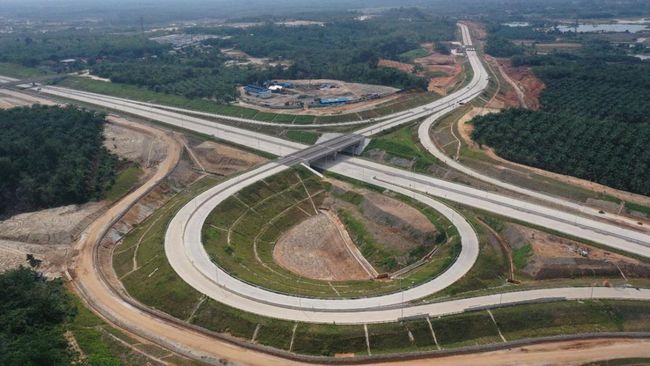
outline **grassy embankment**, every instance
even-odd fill
[[[320,136],[320,134],[314,132],[308,131],[290,130],[286,132],[286,137],[291,140],[301,143],[311,145],[317,141]]]
[[[412,170],[424,173],[428,172],[432,165],[443,164],[425,150],[417,141],[417,126],[406,126],[379,136],[373,138],[364,151],[363,156],[367,157],[371,154],[372,150],[380,150],[386,152],[389,156],[384,159],[389,160],[394,157],[410,160],[412,163]]]
[[[301,277],[278,265],[273,258],[273,246],[280,235],[291,227],[315,213],[310,198],[317,208],[329,190],[329,185],[304,170],[290,170],[248,187],[218,205],[207,219],[203,234],[205,248],[213,260],[235,277],[276,291],[321,297],[360,296],[391,292],[418,284],[439,274],[448,264],[445,260],[458,240],[454,230],[448,230],[449,223],[432,210],[423,208],[423,212],[443,234],[443,238],[451,237],[450,241],[443,245],[435,257],[440,260],[434,260],[414,271],[401,281],[351,281],[330,283]],[[388,262],[394,255],[367,242],[368,234],[361,235],[363,224],[355,221],[355,225],[344,218],[354,240],[364,239],[363,243],[356,242],[372,262],[380,267]]]
[[[111,201],[117,200],[130,191],[135,185],[144,172],[138,164],[131,164],[126,168],[119,172],[113,184],[109,190],[104,194],[104,199]]]
[[[17,78],[19,79],[36,77],[45,75],[48,73],[39,69],[26,67],[21,65],[10,63],[0,63],[0,75],[3,76]]]
[[[106,323],[84,306],[75,295],[74,300],[77,307],[77,313],[74,319],[67,325],[67,329],[72,333],[89,365],[97,366],[101,365],[112,366],[134,366],[151,363],[152,359],[148,357],[163,358],[168,362],[183,366],[198,366],[204,364],[197,361],[193,361],[173,354],[167,350],[153,344],[134,339]]]
[[[305,354],[328,355],[350,352],[360,354],[367,354],[365,333],[362,325],[345,326],[329,324],[305,324],[266,318],[234,309],[210,299],[203,301],[201,295],[183,282],[173,271],[164,257],[163,241],[164,229],[176,210],[193,195],[205,188],[194,186],[191,194],[180,194],[126,236],[124,247],[117,248],[114,260],[117,273],[123,275],[132,269],[133,246],[146,233],[146,239],[141,242],[138,254],[138,262],[144,267],[122,279],[130,294],[144,303],[183,319],[218,332],[228,333],[250,341],[258,325],[257,343],[288,350],[293,337],[292,351]],[[645,303],[586,301],[522,306],[492,311],[505,337],[510,340],[540,334],[562,334],[576,330],[585,331],[650,329],[648,309]],[[432,325],[441,348],[451,348],[464,345],[500,342],[496,328],[486,311],[431,319]],[[426,318],[404,322],[368,326],[371,350],[374,354],[385,352],[436,349]],[[479,260],[483,271],[493,271],[493,274],[477,272],[463,278],[452,292],[457,293],[477,287],[476,282],[482,276],[487,277],[486,284],[502,281],[500,270],[492,270],[498,263],[497,250],[489,245],[482,245]],[[157,272],[152,277],[148,275],[157,268]],[[408,331],[413,336],[414,341],[409,340]],[[531,335],[530,329],[534,329],[536,333]],[[531,313],[540,315],[531,318]]]

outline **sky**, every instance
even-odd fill
[[[175,16],[183,18],[195,18],[200,16],[215,17],[236,17],[253,16],[267,14],[287,14],[305,11],[334,10],[395,6],[411,6],[419,4],[437,2],[441,0],[295,0],[0,0],[0,15],[4,15],[51,19],[66,17],[68,18],[80,16],[97,17],[143,16],[156,17],[168,17]]]

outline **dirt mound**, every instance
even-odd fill
[[[618,276],[646,278],[650,276],[650,265],[634,259],[600,249],[571,240],[563,238],[541,231],[514,224],[508,224],[502,234],[514,249],[519,249],[530,243],[532,254],[522,272],[536,279],[567,278],[582,276]]]
[[[333,281],[362,280],[372,278],[351,253],[346,238],[347,234],[327,215],[322,213],[318,215],[313,216],[294,226],[281,237],[274,246],[273,255],[276,262],[291,271],[305,277],[315,279]]]
[[[227,145],[210,141],[206,141],[193,148],[197,158],[207,171],[221,175],[229,175],[249,168],[267,160],[259,156]]]
[[[381,225],[390,227],[406,235],[421,245],[426,245],[435,242],[437,234],[435,226],[418,210],[396,199],[372,192],[364,194],[364,199],[360,207],[364,216],[373,221]]]

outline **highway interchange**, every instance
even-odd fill
[[[445,114],[482,93],[488,82],[488,75],[475,51],[466,51],[475,74],[467,86],[453,94],[422,107],[376,120],[374,124],[354,132],[367,137],[428,116],[419,129],[420,141],[432,154],[453,168],[476,178],[524,195],[566,208],[560,209],[470,187],[348,156],[340,156],[335,160],[313,161],[324,154],[341,148],[325,143],[321,146],[312,147],[180,113],[184,110],[56,87],[41,87],[42,93],[116,110],[201,133],[283,157],[220,184],[198,196],[180,210],[170,224],[166,236],[165,249],[171,264],[183,279],[202,293],[237,308],[259,314],[279,318],[312,322],[363,323],[389,321],[406,317],[426,315],[433,316],[455,313],[478,307],[486,307],[509,303],[540,301],[559,298],[568,299],[602,298],[650,300],[650,289],[592,287],[544,289],[514,292],[429,304],[413,305],[405,303],[433,293],[452,284],[470,270],[478,255],[478,239],[468,222],[451,208],[431,198],[437,197],[540,226],[644,257],[650,258],[650,234],[633,227],[637,223],[625,217],[609,214],[605,217],[598,211],[572,202],[508,184],[469,169],[445,155],[432,142],[428,132],[435,121]],[[200,243],[200,231],[206,216],[219,202],[248,185],[284,170],[302,161],[311,162],[320,168],[379,186],[412,197],[432,207],[451,220],[461,235],[463,250],[453,266],[432,281],[399,293],[364,299],[332,300],[309,299],[274,293],[240,282],[221,270],[210,261]],[[460,25],[465,45],[472,45],[467,27]],[[236,122],[258,124],[259,121],[236,119]],[[350,124],[363,124],[369,121],[355,121]],[[218,116],[224,120],[234,118]]]

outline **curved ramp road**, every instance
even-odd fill
[[[213,263],[204,249],[201,240],[202,228],[207,217],[218,204],[243,188],[287,169],[287,165],[282,165],[272,162],[215,186],[192,200],[177,213],[168,226],[165,239],[165,250],[169,261],[177,273],[188,283],[210,297],[243,310],[277,318],[284,317],[287,309],[295,309],[299,315],[308,310],[337,311],[369,309],[388,307],[421,298],[445,288],[458,280],[469,271],[477,259],[479,251],[478,239],[471,226],[465,219],[448,207],[430,198],[384,182],[376,182],[381,186],[409,196],[431,207],[449,219],[456,227],[461,237],[462,250],[454,264],[439,276],[428,282],[398,293],[366,298],[350,299],[316,299],[282,294],[259,288],[234,278]],[[310,321],[305,317],[293,320]]]
[[[486,191],[383,165],[362,159],[357,158],[341,157],[337,162],[328,162],[318,163],[321,168],[340,174],[374,184],[382,182],[388,182],[396,186],[446,199],[473,207],[547,228],[590,241],[596,242],[609,247],[650,258],[650,234],[571,213],[561,210]]]
[[[604,214],[600,214],[598,209],[586,206],[567,200],[514,185],[486,175],[478,172],[464,165],[447,155],[434,143],[430,133],[431,127],[442,117],[450,111],[450,109],[445,109],[436,112],[427,118],[419,125],[418,132],[418,137],[420,142],[426,150],[438,159],[452,168],[472,177],[499,187],[537,199],[574,210],[592,216],[608,217],[632,226],[638,226],[637,221],[618,215]],[[480,76],[485,79],[487,87],[487,72],[483,64],[478,57],[475,51],[466,51],[475,74],[482,75]],[[468,27],[461,25],[461,32],[464,45],[472,45]]]
[[[425,185],[430,185],[429,190],[432,194],[498,213],[512,211],[512,207],[526,207],[526,212],[537,212],[548,218],[547,228],[563,227],[560,231],[598,242],[605,245],[610,245],[611,238],[620,239],[628,242],[614,245],[619,249],[648,256],[646,247],[639,250],[639,246],[647,246],[650,240],[647,234],[639,233],[624,227],[618,227],[595,220],[591,220],[569,214],[560,210],[554,210],[540,205],[530,204],[520,200],[514,200],[506,196],[493,196],[488,204],[476,205],[478,196],[490,194],[458,184],[452,183],[421,175],[416,175],[400,170],[393,170],[399,174],[406,174],[419,182],[420,191],[427,192]],[[282,156],[293,153],[307,146],[251,131],[221,124],[169,111],[144,106],[129,102],[87,93],[58,88],[48,87],[48,93],[81,101],[113,109],[214,136],[232,142]],[[401,122],[389,120],[359,131],[367,136],[382,130],[392,128]],[[477,78],[476,91],[472,90],[471,94],[478,92],[488,83],[480,63],[472,62]],[[372,164],[366,169],[390,169],[378,164]],[[450,103],[442,108],[451,110],[456,103],[445,101]],[[479,61],[474,52],[468,50],[468,56]],[[598,214],[591,211],[583,211],[584,213],[601,218]],[[467,36],[466,26],[460,25],[465,38]],[[536,218],[523,220],[537,225]],[[466,96],[466,91],[460,90],[457,95]],[[608,215],[609,218],[626,219],[615,215]],[[560,221],[551,219],[554,217],[565,217]],[[500,205],[499,202],[508,202]],[[357,164],[363,164],[361,160]]]
[[[258,289],[231,278],[213,264],[205,261],[206,255],[200,243],[200,228],[208,212],[221,200],[252,182],[287,169],[276,161],[232,179],[211,189],[182,208],[168,228],[165,249],[175,270],[195,288],[222,302],[256,313],[278,318],[325,323],[368,323],[427,315],[436,316],[501,305],[564,299],[568,300],[597,298],[606,299],[650,300],[650,289],[618,288],[562,288],[522,291],[418,305],[404,304],[392,294],[365,299],[341,300],[334,305],[323,304],[314,299],[306,299],[272,293],[269,298]],[[462,275],[476,258],[475,234],[462,217],[446,206],[427,197],[432,195],[562,232],[650,258],[650,235],[645,233],[556,209],[389,167],[356,158],[345,158],[338,161],[320,162],[322,168],[392,190],[421,200],[449,217],[463,237],[463,252],[455,264],[436,279],[403,292],[411,299],[416,299],[426,292],[435,292],[454,278]],[[142,311],[121,300],[103,281],[95,264],[94,249],[105,231],[144,190],[156,183],[152,179],[108,211],[94,223],[89,233],[82,238],[77,277],[86,299],[115,324],[193,357],[204,357],[215,362],[222,357],[257,365],[285,365],[293,362],[230,344]],[[43,92],[128,113],[212,136],[282,156],[293,154],[305,149],[304,145],[174,112],[167,107],[161,108],[132,101],[54,87],[43,87]],[[487,85],[487,75],[474,51],[466,51],[475,74],[468,86],[447,97],[430,104],[427,110],[408,111],[374,120],[381,122],[357,132],[366,136],[433,114],[440,116],[481,93]],[[468,28],[461,24],[461,31],[465,45],[471,45]],[[599,216],[589,211],[581,211],[588,216]],[[0,78],[0,82],[16,80],[9,78]]]

